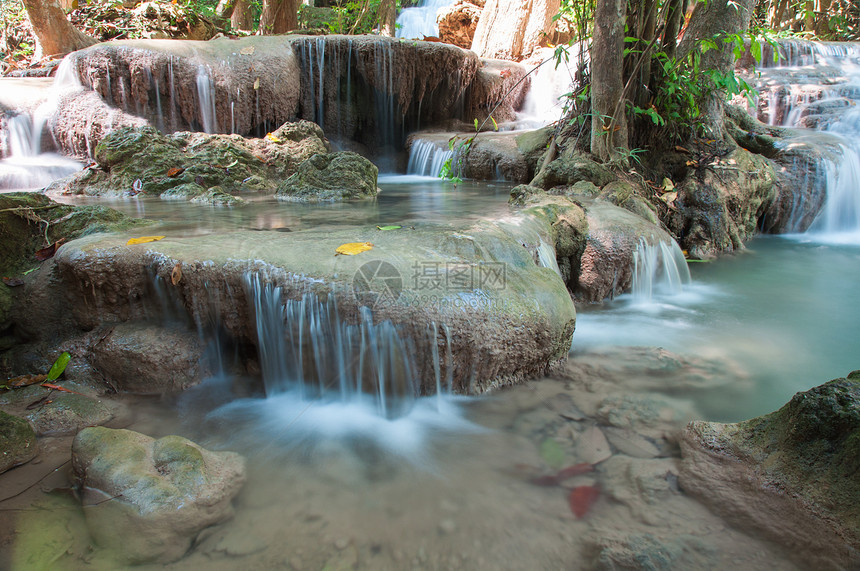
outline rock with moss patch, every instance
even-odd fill
[[[0,410],[0,473],[7,471],[11,468],[27,462],[35,456],[38,450],[35,433],[26,420],[8,414]]]
[[[175,561],[186,553],[201,530],[229,519],[233,513],[231,501],[245,481],[245,470],[243,458],[234,452],[211,452],[180,436],[167,436],[157,440],[136,432],[98,427],[84,429],[76,436],[72,448],[73,478],[81,493],[88,528],[96,543],[108,551],[122,564]]]
[[[330,147],[318,125],[305,121],[285,124],[262,139],[247,139],[237,135],[229,135],[182,132],[166,135],[149,126],[121,128],[104,137],[95,148],[94,157],[97,165],[51,185],[48,194],[79,194],[107,196],[144,194],[169,198],[195,199],[199,202],[235,205],[240,201],[227,198],[231,193],[248,190],[274,192],[279,182],[294,173],[302,162],[317,153],[327,153]],[[211,192],[214,187],[222,192]]]
[[[336,201],[374,197],[377,193],[377,180],[378,170],[376,166],[356,153],[345,151],[331,154],[316,154],[301,164],[297,172],[281,184],[277,191],[277,197],[282,200],[309,202]]]
[[[860,480],[856,477],[860,466],[860,371],[854,371],[845,378],[837,379],[796,395],[778,411],[737,424],[694,422],[688,425],[682,441],[683,460],[680,481],[684,489],[736,525],[761,533],[791,550],[794,556],[813,569],[847,569],[860,567]]]

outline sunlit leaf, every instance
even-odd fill
[[[182,277],[181,263],[176,263],[171,272],[171,281],[172,285],[177,285],[181,281]]]
[[[402,226],[398,225],[387,225],[385,226],[377,226],[376,228],[379,230],[384,231],[397,230],[402,228]]]
[[[267,133],[265,137],[268,140],[276,143],[280,143],[283,141],[271,133]]]
[[[259,90],[260,88],[260,79],[258,76],[255,81],[253,85],[254,90]]]
[[[674,190],[675,186],[672,180],[667,177],[665,177],[662,182],[662,188],[666,191],[670,191]]]
[[[56,380],[64,372],[69,361],[71,357],[68,352],[63,352],[57,359],[53,364],[47,376],[46,380],[51,381]]]
[[[167,172],[167,176],[171,178],[177,177],[185,171],[185,168],[177,167],[171,167]]]
[[[343,244],[336,249],[336,255],[356,255],[363,252],[371,250],[373,248],[373,244],[369,242],[356,242],[354,243],[347,243]]]
[[[145,236],[137,238],[132,238],[127,241],[127,245],[134,245],[147,243],[162,240],[166,236]]]

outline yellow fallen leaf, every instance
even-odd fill
[[[240,54],[245,55],[251,55],[255,52],[255,48],[252,46],[247,46],[249,47],[245,47],[240,50]]]
[[[266,133],[268,134],[264,137],[268,140],[276,143],[280,143],[283,141],[276,136],[271,133]]]
[[[129,239],[126,245],[133,245],[147,243],[157,241],[166,237],[164,236],[144,236],[142,237]]]
[[[336,255],[354,255],[373,249],[373,244],[369,242],[360,243],[356,242],[354,243],[347,243],[343,244],[336,249]]]
[[[665,177],[662,182],[662,186],[665,192],[666,191],[670,191],[674,190],[675,187],[673,182],[667,177]]]
[[[674,202],[677,198],[678,192],[668,192],[660,196],[660,197],[666,204],[672,206]]]
[[[259,90],[260,88],[260,79],[258,76],[255,81],[253,85],[254,90]]]

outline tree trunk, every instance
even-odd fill
[[[514,60],[520,60],[527,57],[546,40],[547,35],[551,33],[553,28],[552,18],[560,9],[560,0],[525,0],[521,1],[487,0],[477,25],[471,47],[473,51],[481,57]]]
[[[262,12],[260,20],[259,34],[268,35],[282,34],[295,29],[298,27],[297,14],[298,0],[263,0]]]
[[[594,21],[600,23],[594,28],[591,52],[591,91],[592,109],[591,152],[601,160],[606,161],[617,159],[628,147],[628,138],[625,106],[622,101],[624,87],[623,78],[623,54],[625,31],[625,20],[626,0],[596,0]]]
[[[34,59],[38,60],[45,56],[62,55],[84,48],[97,43],[95,39],[85,35],[71,25],[62,9],[58,0],[23,0],[31,24],[37,41]]]
[[[745,32],[748,28],[756,0],[710,0],[706,3],[699,3],[695,7],[682,41],[678,48],[678,59],[684,58],[693,51],[701,51],[700,40],[714,38],[722,45],[722,49],[710,50],[701,55],[701,69],[710,69],[725,73],[732,71],[735,62],[732,43],[724,44],[719,40],[727,35]],[[702,112],[701,123],[712,139],[720,139],[724,136],[723,113],[724,101],[721,93],[713,93],[704,101],[699,102]]]
[[[379,31],[381,35],[391,37],[395,36],[396,9],[395,0],[381,0],[378,10],[379,26]]]
[[[235,30],[251,31],[253,27],[253,15],[251,6],[249,0],[235,0],[233,10],[231,17],[231,27]]]

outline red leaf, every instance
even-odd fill
[[[599,497],[600,491],[598,487],[594,486],[578,486],[571,491],[569,498],[569,503],[572,511],[578,520],[584,517]]]
[[[53,257],[55,253],[57,248],[65,241],[65,238],[61,238],[52,244],[35,252],[35,256],[36,260],[40,261],[44,261]]]
[[[65,388],[55,384],[49,383],[41,383],[40,386],[50,389],[79,395],[86,396],[81,393]]]
[[[581,463],[564,468],[557,473],[555,477],[558,482],[564,481],[573,477],[593,471],[593,464]]]

